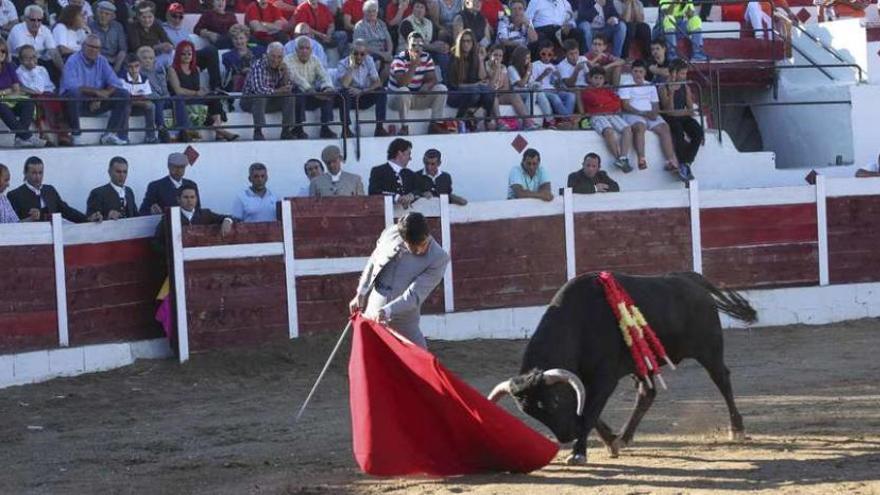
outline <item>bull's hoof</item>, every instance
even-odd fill
[[[570,454],[566,460],[566,464],[571,465],[584,465],[587,463],[587,459],[585,455],[579,454]]]
[[[736,442],[738,443],[746,441],[746,436],[744,430],[729,430],[729,438],[731,442]]]
[[[611,443],[611,444],[606,446],[608,451],[611,458],[615,458],[619,457],[620,450],[624,448],[626,445],[620,437],[616,437]]]

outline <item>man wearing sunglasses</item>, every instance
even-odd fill
[[[346,123],[344,131],[349,137],[353,136],[349,125],[350,121],[345,107],[361,109],[366,109],[375,106],[376,123],[374,136],[380,137],[389,135],[383,125],[386,115],[386,97],[378,71],[373,60],[369,55],[366,41],[358,37],[354,42],[349,56],[340,61],[337,73],[338,85],[348,104],[340,107],[340,120]]]
[[[33,46],[36,51],[39,60],[39,64],[47,69],[53,82],[58,83],[64,64],[51,31],[43,22],[45,14],[42,8],[37,5],[28,5],[24,10],[23,21],[12,28],[7,40],[11,54],[17,54],[21,46],[28,45]]]

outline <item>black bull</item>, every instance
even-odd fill
[[[656,388],[640,384],[635,409],[621,432],[616,436],[599,416],[621,377],[635,373],[631,355],[622,338],[617,320],[606,300],[604,291],[595,273],[580,276],[568,282],[556,293],[525,350],[520,375],[498,384],[489,398],[496,401],[508,393],[515,399],[520,409],[544,423],[562,443],[575,441],[569,463],[586,463],[586,439],[594,427],[613,456],[632,439],[638,424],[655,399]],[[718,310],[745,322],[756,322],[756,311],[736,292],[718,289],[700,275],[691,271],[650,277],[614,275],[632,297],[659,338],[674,364],[688,357],[697,360],[705,369],[724,397],[730,414],[730,432],[732,440],[745,437],[743,423],[734,401],[729,372],[723,360],[723,339]]]

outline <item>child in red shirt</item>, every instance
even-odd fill
[[[618,95],[610,88],[605,85],[605,71],[600,67],[592,67],[589,72],[588,77],[589,87],[581,92],[581,100],[585,113],[590,114],[590,122],[594,130],[603,137],[609,151],[615,159],[614,165],[627,173],[633,170],[627,158],[632,141],[632,135],[631,128],[621,116],[621,101]]]

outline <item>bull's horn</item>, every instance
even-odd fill
[[[543,372],[544,381],[548,386],[556,383],[565,382],[572,386],[575,391],[577,399],[577,415],[580,416],[582,415],[585,403],[585,387],[577,375],[567,370],[558,368],[549,370]]]
[[[510,388],[510,381],[509,379],[502,382],[495,386],[489,395],[487,399],[493,402],[498,401],[506,395],[511,395]]]

